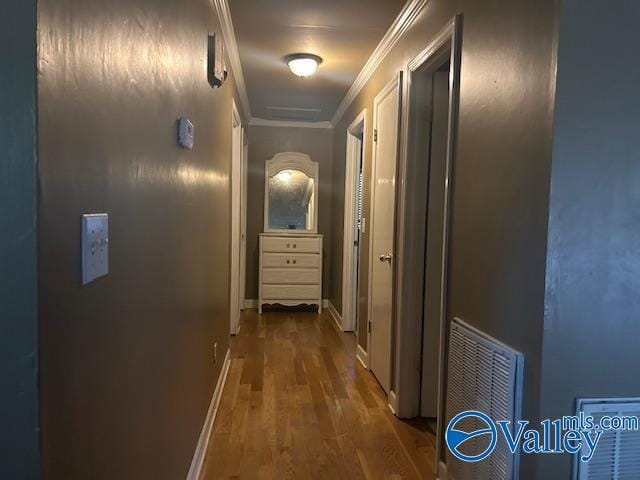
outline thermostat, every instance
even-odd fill
[[[99,214],[82,214],[82,284],[85,285],[95,280],[108,274],[109,268],[109,239],[108,214],[103,213]]]
[[[179,145],[184,148],[189,150],[193,149],[194,143],[194,125],[189,119],[185,117],[181,117],[178,122],[179,124],[179,133],[178,137]]]

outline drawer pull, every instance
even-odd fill
[[[296,264],[296,260],[293,260],[293,264]]]
[[[288,247],[286,248],[290,248],[290,244],[285,245]]]
[[[292,264],[295,259],[295,267],[314,268],[318,268],[320,265],[320,255],[307,253],[303,254],[299,254],[297,253],[299,249],[286,253],[264,253],[262,260],[262,266],[272,268],[293,266]],[[283,250],[285,249],[286,243],[281,245]]]
[[[295,244],[293,244],[293,248],[296,248],[297,245]]]

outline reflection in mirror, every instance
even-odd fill
[[[294,169],[284,169],[269,177],[268,196],[269,194],[268,229],[299,230],[312,230],[314,223],[314,180],[301,171]]]

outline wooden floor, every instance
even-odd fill
[[[355,358],[355,335],[339,332],[328,312],[320,316],[311,312],[267,312],[260,317],[255,310],[248,310],[243,317],[240,335],[232,339],[230,370],[215,423],[205,462],[203,479],[234,478],[356,479],[361,478],[434,479],[435,441],[425,422],[403,422],[395,418],[388,408],[384,393],[372,375]]]

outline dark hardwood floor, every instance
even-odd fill
[[[339,332],[328,312],[320,315],[310,312],[266,312],[260,317],[255,310],[248,310],[243,316],[240,334],[231,341],[231,364],[205,461],[203,479],[232,478],[255,478],[336,479],[381,478],[434,479],[435,441],[424,421],[401,422],[390,413],[384,393],[371,373],[365,370],[355,356],[355,335]]]

